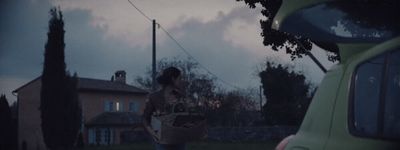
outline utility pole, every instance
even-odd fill
[[[313,62],[317,64],[316,65],[320,68],[323,73],[326,73],[327,71],[327,70],[315,57],[311,52],[307,51],[306,54],[308,56],[313,60],[311,61],[315,61]],[[301,48],[305,49],[304,50],[306,49],[302,43],[296,38],[295,39],[297,44],[301,46]]]
[[[153,38],[152,42],[153,40],[152,49],[152,90],[153,92],[156,91],[156,22],[153,18]]]
[[[262,115],[262,85],[260,85],[259,89],[260,103],[260,111]]]
[[[327,71],[327,70],[318,60],[312,53],[308,51],[307,53],[306,51],[306,55],[308,55],[317,65],[325,74]]]

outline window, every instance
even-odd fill
[[[132,112],[139,112],[139,107],[140,107],[137,101],[133,101],[129,103],[129,111]]]
[[[111,143],[111,130],[108,128],[103,129],[105,130],[104,136],[105,142],[106,145],[110,145]]]
[[[382,42],[393,38],[399,36],[398,28],[389,27],[395,24],[391,21],[398,17],[393,13],[386,13],[398,8],[394,7],[385,7],[387,11],[379,11],[371,12],[368,7],[360,7],[359,4],[352,1],[335,1],[333,2],[317,4],[297,11],[288,16],[283,22],[280,22],[280,30],[296,35],[301,35],[313,39],[317,39],[320,41],[334,41],[338,43],[372,42]],[[352,16],[354,9],[357,9],[358,14],[362,14],[366,16],[371,16],[373,12],[373,15],[378,18],[381,17],[386,19],[380,20],[376,19],[372,19],[369,17],[354,17],[348,17]],[[398,25],[396,21],[396,26]]]
[[[114,142],[115,130],[111,128],[109,128],[110,132],[110,144],[109,142],[110,145],[114,144]]]
[[[96,136],[95,131],[93,128],[89,128],[88,131],[88,138],[89,144],[96,144],[96,137],[95,134]]]
[[[116,102],[116,111],[120,111],[120,103],[118,102]]]
[[[400,51],[398,51],[391,54],[388,59],[388,63],[386,86],[384,105],[384,112],[383,133],[390,138],[399,138],[400,136],[400,109],[399,111],[400,105]]]
[[[378,104],[379,100],[381,81],[383,79],[381,78],[384,60],[382,56],[366,62],[359,67],[355,78],[354,101],[354,112],[355,120],[354,125],[358,131],[362,132],[367,135],[371,136],[377,134]]]
[[[123,107],[123,103],[121,102],[106,101],[104,107],[105,111],[107,112],[120,111],[124,111]]]
[[[101,137],[101,130],[98,128],[96,128],[95,131],[95,140],[97,145],[101,143],[102,142]]]
[[[114,111],[114,102],[112,101],[106,101],[104,107],[105,105],[105,111],[108,112]]]
[[[400,105],[400,51],[388,53],[369,60],[358,66],[353,81],[353,93],[352,116],[350,117],[352,122],[350,127],[353,134],[364,137],[393,138],[400,138],[400,109],[397,109]]]
[[[115,105],[115,111],[122,112],[120,111],[124,111],[123,107],[123,103],[121,102],[117,102],[115,103],[116,107]]]

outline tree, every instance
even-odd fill
[[[253,95],[254,95],[253,90],[249,89],[250,90],[245,90],[241,89],[241,90],[232,91],[228,92],[220,92],[222,91],[217,92],[216,97],[212,100],[205,104],[205,113],[207,121],[210,126],[247,126],[254,122],[258,118],[251,113],[255,111],[256,104]]]
[[[341,1],[335,4],[335,8],[341,9],[346,15],[347,19],[355,20],[351,22],[364,27],[394,32],[394,36],[398,34],[400,30],[400,23],[397,18],[400,13],[400,8],[399,10],[400,2],[397,0],[383,0],[379,1],[373,0],[350,0],[346,1]],[[262,30],[261,36],[264,38],[263,43],[266,46],[271,46],[273,50],[277,51],[282,48],[286,48],[286,53],[290,55],[292,59],[299,58],[308,53],[312,48],[312,41],[309,39],[300,35],[292,35],[288,33],[272,29],[271,27],[274,17],[282,4],[282,0],[235,0],[238,1],[243,1],[251,8],[255,8],[256,4],[260,4],[262,8],[261,14],[267,18],[264,20],[260,20],[260,23]],[[338,50],[327,43],[317,42],[314,41],[316,45],[320,46],[333,53],[328,53],[328,59],[331,61],[340,61]],[[356,31],[350,31],[356,34]],[[302,47],[299,43],[301,43]]]
[[[312,42],[309,38],[302,37],[299,35],[294,35],[284,32],[277,30],[271,28],[273,20],[282,3],[282,0],[235,0],[238,1],[243,1],[252,9],[256,8],[256,4],[260,4],[262,8],[261,14],[267,18],[264,20],[260,20],[260,23],[262,31],[261,35],[263,38],[263,44],[266,46],[271,46],[272,50],[277,51],[284,48],[287,54],[289,54],[292,60],[297,58],[301,58],[306,55],[311,51],[312,47]],[[332,50],[333,53],[328,53],[328,59],[333,62],[339,60],[338,51]]]
[[[76,147],[81,149],[84,148],[84,143],[83,136],[82,132],[79,132],[78,138],[77,142]]]
[[[9,149],[12,150],[17,150],[18,148],[18,113],[18,109],[17,102],[15,101],[11,104],[10,108],[11,112],[11,117],[12,119],[10,132],[12,132],[11,136],[9,137],[8,137],[11,141],[10,145],[11,143],[12,148]]]
[[[268,102],[263,106],[263,115],[268,125],[300,125],[301,121],[302,121],[311,99],[310,92],[310,84],[305,81],[305,76],[299,73],[289,70],[289,67],[280,65],[281,64],[277,65],[267,61],[266,65],[266,69],[260,72],[259,76],[261,79],[262,86],[264,90],[263,92]]]
[[[0,149],[12,149],[16,148],[13,145],[14,139],[12,138],[14,133],[13,132],[13,123],[11,111],[10,107],[5,95],[3,93],[0,97],[0,134]]]
[[[52,150],[61,149],[66,149],[71,148],[77,139],[78,131],[81,125],[81,111],[78,99],[77,90],[77,81],[78,83],[76,72],[72,78],[67,72],[64,58],[64,50],[65,46],[64,39],[64,33],[65,35],[63,16],[60,10],[54,8],[50,10],[51,17],[49,24],[48,40],[45,46],[44,62],[44,66],[41,78],[42,85],[41,88],[41,99],[40,103],[41,119],[41,125],[44,141],[47,147]]]

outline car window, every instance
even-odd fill
[[[384,135],[388,136],[389,137],[399,137],[400,135],[400,112],[399,108],[400,104],[400,50],[391,54],[388,61],[388,68],[386,86],[385,100],[384,125]]]
[[[382,76],[381,78],[384,60],[382,55],[379,57],[374,59],[366,62],[359,67],[355,78],[354,103],[354,118],[355,116],[354,125],[356,130],[363,133],[367,135],[373,135],[377,133],[378,108],[379,99],[380,91],[380,87],[382,80]]]
[[[304,8],[290,15],[281,25],[280,30],[296,35],[300,35],[319,41],[333,41],[341,43],[368,42],[381,42],[390,39],[399,35],[397,28],[395,29],[390,27],[392,19],[377,20],[366,17],[361,17],[364,15],[368,15],[370,7],[357,7],[358,4],[351,1],[333,1],[335,2],[323,3]],[[390,18],[395,18],[394,13],[387,13],[387,11],[376,11],[373,15]],[[350,8],[358,8],[357,12],[365,12],[354,14],[354,9],[347,9]]]
[[[366,137],[393,138],[400,138],[400,109],[397,108],[400,106],[400,51],[397,51],[379,56],[366,61],[357,67],[353,83],[353,112],[352,129],[354,133],[359,136]]]

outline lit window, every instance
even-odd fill
[[[122,102],[121,102],[116,102],[115,105],[115,111],[121,112],[124,111],[123,107],[124,109],[123,104]]]
[[[116,102],[116,111],[120,111],[120,103],[118,102]]]

